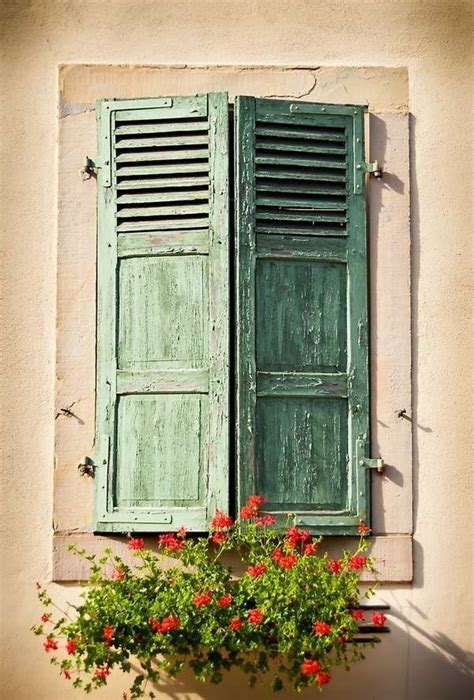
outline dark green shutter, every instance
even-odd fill
[[[369,518],[369,481],[367,468],[363,462],[369,439],[369,413],[367,251],[365,209],[364,113],[363,107],[301,103],[240,97],[236,103],[236,171],[237,283],[237,450],[240,505],[252,492],[266,495],[269,510],[283,523],[287,513],[294,513],[294,523],[322,533],[351,534],[360,520]]]
[[[228,507],[228,130],[227,97],[224,93],[185,97],[133,100],[102,100],[98,102],[98,301],[95,531],[172,531],[183,525],[193,531],[204,531],[215,509]]]

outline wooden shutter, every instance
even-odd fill
[[[215,509],[228,507],[228,113],[225,93],[187,97],[129,100],[102,100],[98,102],[98,269],[96,471],[95,531],[172,531],[184,524],[189,530],[203,531]]]
[[[348,534],[354,532],[360,519],[368,519],[368,471],[363,461],[369,438],[368,311],[365,203],[364,113],[363,107],[301,103],[240,97],[236,105],[236,173],[237,281],[236,285],[238,329],[237,338],[237,443],[240,504],[253,492],[266,495],[269,509],[283,524],[287,513],[294,513],[294,523],[321,533]]]

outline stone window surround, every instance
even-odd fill
[[[92,479],[80,476],[77,467],[85,455],[93,453],[95,385],[95,295],[96,187],[93,179],[83,181],[80,172],[84,157],[96,154],[95,101],[98,97],[144,97],[228,90],[231,100],[237,94],[309,101],[366,104],[368,108],[368,157],[381,161],[384,172],[381,180],[370,178],[368,207],[370,248],[372,424],[372,456],[382,456],[386,464],[383,475],[372,474],[373,536],[371,550],[378,560],[379,580],[394,582],[412,581],[412,466],[411,377],[409,167],[408,75],[405,68],[366,67],[244,66],[127,66],[78,64],[61,66],[59,74],[57,361],[53,546],[53,581],[78,581],[87,578],[87,565],[67,550],[71,542],[97,553],[112,542],[118,553],[128,556],[124,537],[94,535],[91,531],[93,494]],[[351,539],[335,537],[325,539],[329,551],[334,552]]]

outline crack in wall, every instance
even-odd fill
[[[261,96],[266,99],[269,98],[292,99],[301,99],[310,95],[315,90],[318,80],[315,74],[319,68],[315,68],[308,71],[311,76],[313,80],[313,82],[310,88],[306,91],[298,94],[282,95],[273,94]],[[287,70],[292,70],[290,69],[284,69]],[[303,70],[308,70],[307,68]]]

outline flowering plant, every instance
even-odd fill
[[[36,634],[44,636],[44,651],[55,652],[50,661],[58,666],[63,677],[87,692],[104,685],[115,666],[126,672],[137,669],[129,694],[122,698],[155,697],[152,691],[147,691],[147,682],[159,682],[161,670],[174,677],[187,663],[199,680],[220,683],[224,671],[237,666],[247,675],[251,686],[263,675],[272,672],[272,688],[279,691],[286,684],[298,690],[313,684],[320,688],[331,681],[331,667],[338,664],[348,665],[364,657],[359,647],[352,643],[365,614],[358,606],[360,572],[365,569],[373,569],[373,560],[363,554],[368,545],[363,536],[371,532],[363,522],[359,528],[361,536],[356,552],[345,551],[340,559],[331,559],[318,551],[321,538],[313,538],[307,531],[291,526],[281,535],[273,529],[274,518],[260,510],[264,502],[262,496],[252,496],[242,510],[238,521],[219,511],[214,516],[208,538],[188,538],[183,527],[175,534],[160,535],[158,554],[146,549],[142,538],[132,537],[128,544],[137,562],[131,567],[109,549],[100,558],[75,549],[91,562],[91,573],[81,606],[71,606],[57,616],[51,611],[57,608],[46,590],[38,584],[38,596],[46,609],[39,624],[33,627]],[[239,552],[246,571],[238,577],[221,559],[230,550]],[[384,626],[385,615],[373,614],[372,624]],[[174,566],[163,568],[162,557],[174,558]]]

